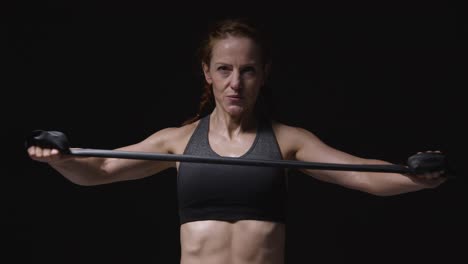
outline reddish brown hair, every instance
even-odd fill
[[[263,68],[266,69],[267,64],[271,64],[271,50],[264,34],[260,29],[260,27],[252,21],[244,18],[238,18],[236,19],[225,19],[215,23],[208,33],[198,50],[198,55],[201,62],[207,65],[210,65],[212,54],[212,50],[215,43],[220,40],[228,38],[229,36],[242,37],[247,37],[255,41],[260,48]],[[195,122],[205,115],[212,111],[215,105],[214,98],[212,90],[212,86],[205,81],[203,92],[199,106],[198,113],[193,117],[184,122],[183,125],[189,124]],[[264,87],[258,97],[262,97]],[[264,99],[260,98],[260,99],[264,105]]]

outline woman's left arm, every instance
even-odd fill
[[[426,173],[412,176],[395,173],[371,172],[339,171],[302,169],[301,171],[319,180],[340,185],[348,188],[366,192],[375,195],[384,196],[395,195],[430,188],[435,188],[445,181],[445,177],[442,177],[443,172],[438,172]],[[336,149],[327,145],[311,132],[301,128],[285,126],[283,125],[281,138],[288,138],[288,147],[291,151],[291,159],[300,161],[329,163],[370,165],[375,164],[389,165],[391,163],[382,160],[361,158]]]

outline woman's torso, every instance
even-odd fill
[[[284,259],[285,229],[284,221],[274,221],[258,219],[242,219],[234,221],[227,221],[204,219],[195,221],[189,221],[182,223],[180,228],[181,248],[181,263],[185,264],[196,263],[235,263],[244,264],[283,263]],[[246,157],[246,153],[250,150],[258,138],[258,128],[250,133],[246,133],[244,137],[235,142],[227,142],[216,137],[215,133],[210,132],[208,138],[210,149],[220,156],[241,157]],[[183,137],[172,144],[172,153],[181,155],[185,152],[191,138],[199,125],[199,121],[184,128]],[[288,159],[290,154],[282,139],[278,137],[279,125],[273,125],[272,127],[279,146],[280,156]],[[178,172],[182,165],[177,163]]]
[[[284,260],[285,228],[284,224],[272,222],[251,220],[241,220],[233,223],[229,222],[212,220],[206,220],[202,221],[189,222],[182,225],[180,229],[181,247],[181,264],[201,263],[208,264],[228,263],[247,264],[282,264]]]

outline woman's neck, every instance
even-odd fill
[[[210,129],[217,131],[225,136],[230,139],[238,136],[241,134],[247,133],[255,131],[256,125],[256,120],[255,116],[253,112],[249,112],[239,116],[233,116],[222,110],[216,107],[211,114],[210,119]]]

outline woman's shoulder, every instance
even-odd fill
[[[195,130],[198,125],[199,121],[195,121],[195,122],[177,127],[168,127],[160,130],[151,135],[149,139],[150,141],[159,142],[163,142],[170,153],[181,154],[183,151],[191,136]]]
[[[164,128],[152,134],[150,137],[159,137],[174,138],[174,139],[187,136],[193,133],[193,132],[196,128],[198,125],[199,121],[195,121],[195,122],[188,124],[176,127],[170,127]]]
[[[314,133],[304,128],[297,126],[286,124],[282,122],[274,120],[271,120],[272,127],[277,138],[279,142],[289,142],[289,144],[298,145],[302,144],[303,140],[313,140],[317,138]]]
[[[272,127],[275,132],[275,134],[287,135],[291,135],[297,133],[297,132],[302,129],[299,127],[290,125],[273,119],[271,120],[270,120]]]

